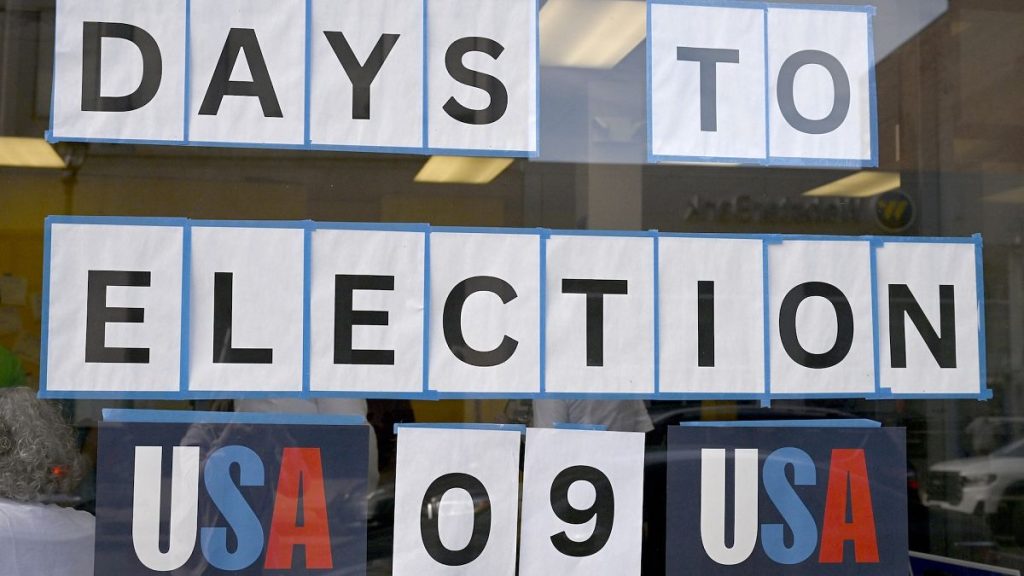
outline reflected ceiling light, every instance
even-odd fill
[[[448,156],[435,156],[428,159],[414,179],[416,182],[429,183],[449,183],[486,184],[491,182],[507,168],[513,162],[513,158],[460,157]]]
[[[11,137],[0,137],[0,166],[24,167],[29,168],[52,168],[61,169],[65,168],[65,163],[50,144],[43,139],[39,138]]]
[[[822,197],[838,197],[861,198],[876,196],[899,188],[901,184],[899,172],[863,171],[805,192],[803,196]]]
[[[540,26],[541,64],[547,66],[606,69],[614,67],[644,39],[646,34],[646,2],[632,0],[549,0],[540,11]]]

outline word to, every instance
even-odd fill
[[[780,166],[810,165],[854,168],[878,165],[876,104],[872,23],[874,7],[777,5],[773,4],[654,0],[649,4],[648,73],[650,161],[709,161]]]

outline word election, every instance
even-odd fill
[[[202,422],[203,413],[188,413],[200,418],[191,422],[103,422],[100,429],[101,450],[97,497],[97,573],[137,575],[165,573],[260,574],[275,570],[288,570],[290,574],[321,574],[365,563],[368,428],[364,425],[334,425]]]
[[[342,3],[321,0],[64,0],[58,5],[51,140],[135,142],[189,145],[255,146],[434,153],[448,150],[471,154],[529,156],[537,153],[537,0],[478,0],[467,18],[465,4],[454,0],[360,0]]]
[[[759,399],[811,396],[878,398],[909,397],[988,397],[985,383],[980,238],[722,237],[649,233],[440,228],[415,225],[318,224],[311,222],[211,222],[165,219],[50,217],[46,226],[46,271],[42,395],[48,397],[136,397],[176,398],[331,395],[429,397],[537,397],[744,398]]]
[[[668,574],[698,573],[702,574],[777,573],[816,575],[845,574],[897,575],[906,574],[907,522],[905,439],[904,429],[833,427],[827,430],[809,421],[809,428],[792,427],[792,423],[763,423],[759,426],[725,427],[682,426],[669,428],[668,475]]]
[[[706,161],[783,166],[809,165],[853,168],[878,165],[877,124],[872,23],[874,7],[673,0],[652,0],[649,5],[648,72],[650,161]]]

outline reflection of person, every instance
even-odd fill
[[[84,576],[93,574],[93,558],[95,518],[89,513],[43,503],[71,494],[82,477],[83,465],[72,428],[64,420],[55,407],[35,398],[34,393],[27,387],[0,389],[0,571],[6,576]]]
[[[242,412],[279,413],[298,414],[323,414],[367,416],[367,404],[365,400],[359,399],[331,398],[303,399],[285,398],[253,398],[251,399],[238,399],[234,401],[235,411]],[[377,438],[372,427],[370,428],[368,452],[369,458],[369,481],[368,490],[372,492],[377,486],[379,480]]]
[[[532,426],[540,428],[552,428],[556,423],[603,425],[610,431],[629,432],[648,432],[654,428],[644,403],[638,400],[613,401],[605,400],[534,400],[533,405]]]

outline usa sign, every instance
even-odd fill
[[[140,576],[166,573],[251,575],[272,572],[295,574],[337,574],[359,576],[365,574],[366,544],[366,502],[369,428],[344,417],[309,417],[181,412],[107,411],[101,424],[98,468],[95,573]]]
[[[668,575],[773,574],[836,576],[842,575],[903,576],[907,573],[907,485],[904,429],[859,427],[807,428],[769,425],[737,427],[683,426],[670,428],[668,454],[667,571]]]

